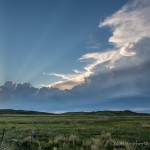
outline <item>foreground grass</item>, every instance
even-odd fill
[[[111,116],[87,114],[75,114],[71,115],[67,115],[52,115],[32,116],[30,115],[26,116],[24,115],[0,116],[0,150],[73,150],[101,150],[105,149],[112,150],[118,149],[119,150],[139,150],[150,150],[150,116]],[[5,130],[3,139],[1,138],[3,130]]]

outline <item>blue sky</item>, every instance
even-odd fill
[[[0,104],[0,108],[4,108],[25,109],[54,112],[73,111],[114,110],[120,110],[129,109],[135,111],[150,112],[150,98],[149,94],[150,80],[149,78],[150,74],[150,22],[150,0],[110,0],[94,0],[30,0],[25,1],[15,0],[1,0],[0,3]]]

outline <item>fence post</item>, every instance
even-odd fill
[[[1,138],[3,141],[5,133],[5,129],[4,127],[2,131],[2,136]]]

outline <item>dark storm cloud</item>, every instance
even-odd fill
[[[148,95],[149,91],[150,81],[149,75],[150,77],[150,43],[150,39],[148,38],[144,38],[146,39],[143,39],[135,45],[132,49],[136,51],[136,55],[135,55],[131,57],[125,57],[116,61],[115,64],[115,68],[111,69],[106,69],[108,68],[102,67],[107,64],[102,64],[96,67],[95,70],[96,73],[92,76],[86,79],[86,82],[80,86],[74,88],[72,91],[78,91],[86,92],[90,91],[89,96],[93,94],[99,95],[103,97],[104,98],[115,96],[128,95],[138,95],[143,94]],[[103,69],[103,72],[101,72],[101,69]]]

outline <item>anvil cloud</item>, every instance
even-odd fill
[[[150,26],[149,28],[150,22],[150,2],[146,0],[141,1],[139,0],[135,0],[127,4],[121,9],[117,12],[111,16],[106,18],[103,22],[100,22],[99,27],[103,27],[107,26],[111,27],[112,31],[112,35],[109,39],[109,42],[113,44],[114,45],[114,49],[108,50],[102,53],[100,52],[84,54],[79,60],[84,61],[84,60],[88,61],[93,60],[93,62],[84,67],[82,72],[76,72],[73,74],[66,74],[68,75],[55,73],[48,74],[55,76],[60,77],[66,81],[60,81],[46,86],[51,87],[56,87],[62,90],[66,89],[70,89],[82,83],[84,83],[86,77],[88,77],[96,73],[93,71],[98,65],[109,61],[109,62],[110,63],[105,66],[111,69],[111,68],[115,67],[115,63],[118,59],[122,59],[125,57],[130,57],[135,55],[136,53],[134,46],[137,43],[143,38],[148,37],[150,37]],[[97,70],[99,69],[98,67]]]

